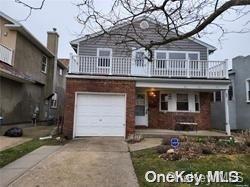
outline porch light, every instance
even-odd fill
[[[157,97],[156,96],[155,92],[151,91],[150,93],[149,91],[149,96],[153,97]]]

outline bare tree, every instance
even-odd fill
[[[45,1],[46,0],[41,0],[40,5],[38,6],[34,6],[25,2],[21,0],[15,0],[16,3],[20,4],[29,9],[29,13],[28,14],[24,20],[20,20],[22,21],[26,21],[31,15],[32,14],[32,10],[41,10],[43,8]]]
[[[249,9],[245,6],[250,5],[250,0],[165,0],[161,1],[157,0],[113,0],[109,10],[103,11],[100,7],[97,0],[83,0],[75,5],[81,10],[77,17],[78,22],[84,25],[84,29],[88,32],[97,32],[114,37],[116,36],[120,38],[120,43],[126,44],[126,45],[132,42],[137,44],[151,53],[150,58],[152,58],[152,48],[157,47],[188,38],[195,37],[207,34],[211,27],[218,27],[221,31],[222,35],[229,32],[220,24],[215,21],[220,20],[233,22],[241,17],[249,15]],[[155,39],[146,40],[136,25],[136,21],[142,17],[150,19],[155,25],[155,32],[157,36]],[[121,27],[124,23],[128,23],[132,26],[127,31],[117,32],[117,28]],[[231,20],[224,20],[225,13],[237,15]],[[247,32],[250,30],[246,27],[233,32]],[[143,26],[147,29],[147,25]]]

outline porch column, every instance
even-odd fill
[[[225,111],[225,127],[227,135],[231,136],[230,126],[229,121],[229,114],[228,99],[228,90],[227,88],[224,92],[224,97]]]

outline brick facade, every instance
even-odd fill
[[[126,135],[134,133],[135,127],[135,112],[136,94],[136,90],[135,81],[115,80],[105,80],[97,79],[99,80],[89,79],[78,79],[68,78],[66,82],[66,95],[65,108],[63,134],[69,138],[72,138],[73,133],[74,111],[75,96],[75,92],[94,92],[125,93],[127,94],[126,105]],[[156,97],[151,97],[148,93],[148,102],[149,106],[148,113],[148,121],[149,125],[148,128],[169,129],[175,129],[176,120],[176,116],[181,115],[192,116],[198,124],[198,130],[206,130],[211,128],[210,113],[210,105],[211,95],[210,93],[202,92],[200,94],[200,112],[195,112],[191,113],[187,112],[168,112],[164,113],[159,111],[159,91],[155,91]]]
[[[72,138],[73,133],[74,111],[75,96],[75,92],[100,92],[121,93],[125,93],[127,94],[126,105],[126,135],[133,133],[134,133],[135,123],[135,97],[136,93],[135,92],[135,81],[110,80],[104,80],[98,79],[100,80],[88,79],[74,79],[68,78],[66,82],[66,93],[64,121],[63,131],[64,135],[68,137],[68,138]]]
[[[194,118],[195,122],[199,123],[198,124],[198,130],[207,130],[211,128],[210,110],[210,106],[211,94],[209,93],[201,92],[200,95],[200,112],[188,113],[190,112],[168,112],[164,113],[159,111],[159,91],[155,92],[156,96],[151,98],[148,94],[149,110],[149,114],[148,119],[149,123],[148,127],[150,128],[167,129],[175,129],[176,120],[176,116],[181,115],[190,116]]]

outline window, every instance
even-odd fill
[[[233,86],[231,84],[229,87],[228,94],[228,98],[230,101],[233,100]]]
[[[156,68],[165,68],[166,66],[167,53],[163,51],[157,51],[155,52],[156,64]]]
[[[42,58],[42,66],[41,70],[43,73],[47,73],[47,58],[48,57],[44,56]]]
[[[189,109],[188,94],[177,94],[177,110],[180,111],[188,111]]]
[[[135,54],[135,65],[141,67],[145,66],[144,65],[145,52],[141,51],[136,51]]]
[[[160,94],[160,111],[167,111],[168,109],[168,99],[169,95],[165,93],[161,93],[163,94]]]
[[[136,101],[136,116],[145,116],[145,94],[137,94]]]
[[[246,82],[246,98],[247,102],[250,102],[250,79],[247,79]]]
[[[54,94],[51,99],[51,102],[50,107],[53,108],[57,108],[57,93],[54,93]]]
[[[186,58],[186,53],[180,52],[169,52],[169,59],[173,59],[173,60],[177,59],[178,60],[183,60],[181,59],[185,60]]]
[[[195,111],[200,111],[200,103],[199,94],[195,94]]]
[[[59,75],[61,75],[62,77],[63,73],[63,69],[61,68],[59,68]]]
[[[99,48],[97,49],[98,65],[97,63],[98,67],[110,67],[111,63],[112,51],[112,49],[106,48]]]
[[[214,102],[221,102],[222,100],[222,95],[221,91],[217,91],[215,92],[214,93]]]
[[[195,61],[199,59],[198,53],[188,53],[188,59],[192,61]]]

